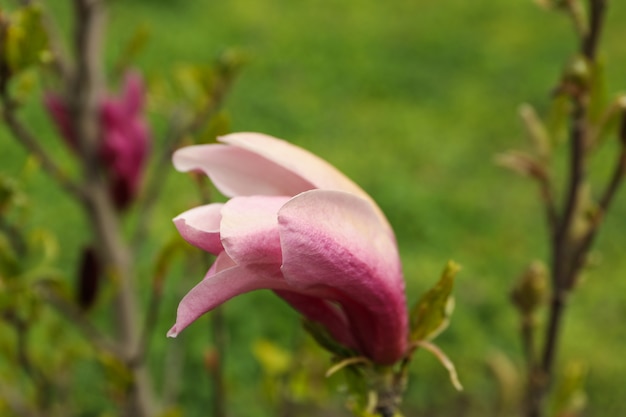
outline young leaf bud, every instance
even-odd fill
[[[578,97],[589,90],[589,86],[592,80],[592,69],[590,64],[584,56],[580,55],[576,55],[569,63],[564,70],[560,84],[557,88],[557,93],[563,93],[570,97]]]
[[[519,278],[511,292],[511,299],[516,308],[524,315],[531,315],[541,306],[546,298],[548,287],[548,271],[544,264],[540,261],[535,261],[530,264]]]
[[[548,176],[545,165],[534,156],[524,152],[514,150],[495,156],[495,163],[520,175],[537,179],[541,181],[545,180]]]
[[[537,155],[543,158],[549,157],[551,149],[551,139],[545,125],[538,115],[534,107],[529,104],[525,103],[519,107],[519,115],[523,122],[529,138]]]

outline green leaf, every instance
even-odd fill
[[[50,59],[50,52],[48,48],[48,37],[42,21],[42,13],[41,8],[35,5],[31,5],[22,8],[15,12],[11,17],[11,22],[6,35],[6,60],[14,73],[18,73],[30,66],[46,62]]]
[[[454,283],[455,276],[460,269],[459,265],[453,261],[449,261],[445,268],[439,281],[434,287],[425,293],[419,301],[413,308],[410,314],[411,328],[410,341],[425,341],[432,340],[448,326],[453,307],[453,299],[451,295]]]
[[[534,107],[529,104],[525,103],[518,108],[519,116],[523,123],[530,141],[533,147],[535,154],[543,158],[546,158],[550,156],[552,145],[552,139],[551,139],[545,124],[538,115]]]

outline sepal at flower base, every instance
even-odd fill
[[[452,313],[454,304],[453,298],[451,294],[453,289],[455,276],[460,269],[459,265],[451,260],[446,266],[440,279],[435,286],[425,293],[411,311],[410,316],[410,337],[413,342],[433,339],[449,326],[450,317]]]
[[[412,309],[410,315],[410,344],[411,350],[404,363],[402,373],[406,373],[406,368],[410,362],[413,352],[420,348],[424,349],[432,353],[447,370],[452,384],[458,391],[462,390],[454,364],[432,340],[448,327],[454,304],[454,299],[451,295],[456,275],[460,269],[459,265],[450,260],[446,266],[439,281],[430,290],[425,293]]]

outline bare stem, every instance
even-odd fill
[[[547,227],[550,233],[551,240],[555,238],[557,231],[559,219],[559,215],[556,206],[554,192],[552,185],[551,179],[547,173],[539,178],[539,183],[541,196],[544,207]]]

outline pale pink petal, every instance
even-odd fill
[[[201,171],[205,173],[225,196],[273,195],[290,196],[315,188],[312,184],[283,167],[259,155],[241,148],[224,145],[211,144],[191,146],[179,149],[173,154],[173,162],[176,169],[183,172],[192,171]]]
[[[309,188],[315,188],[345,191],[369,199],[368,195],[357,185],[333,166],[324,160],[313,154],[284,140],[260,133],[241,132],[227,135],[218,138],[219,141],[243,149],[260,156],[288,170],[314,186]],[[307,190],[307,189],[301,189],[293,195]]]
[[[175,337],[185,328],[202,315],[233,297],[241,294],[260,289],[276,289],[283,290],[288,288],[282,277],[278,268],[270,269],[257,268],[253,269],[234,265],[224,252],[216,261],[216,266],[212,267],[203,280],[192,289],[181,301],[178,307],[176,323],[168,332],[168,337]],[[219,261],[226,265],[218,265]]]
[[[278,210],[290,199],[287,197],[253,196],[255,197],[236,197],[226,202],[221,211],[222,217],[220,225],[220,232],[223,248],[238,265],[249,264],[273,264],[277,266],[281,266],[281,248],[278,230]]]
[[[394,239],[388,232],[387,226],[369,202],[348,193],[324,190],[314,190],[300,194],[285,204],[279,212],[279,220],[283,259],[282,270],[286,280],[295,290],[302,293],[326,286],[336,291],[335,301],[340,303],[348,319],[357,343],[364,354],[382,364],[390,364],[400,359],[405,352],[407,335],[407,315],[404,296],[404,285],[399,257]]]
[[[224,250],[221,243],[219,229],[223,204],[219,203],[215,203],[194,208],[187,211],[174,218],[173,221],[179,232],[184,239],[191,244],[210,253],[217,255]]]
[[[356,184],[333,166],[326,161],[308,151],[283,140],[265,134],[248,132],[240,132],[219,137],[218,141],[247,150],[272,162],[312,185],[312,187],[302,188],[286,195],[294,195],[312,189],[323,189],[347,192],[361,197],[366,200],[372,205],[378,216],[386,225],[389,234],[394,235],[383,213],[371,197]],[[283,180],[275,177],[269,181],[279,182]]]

